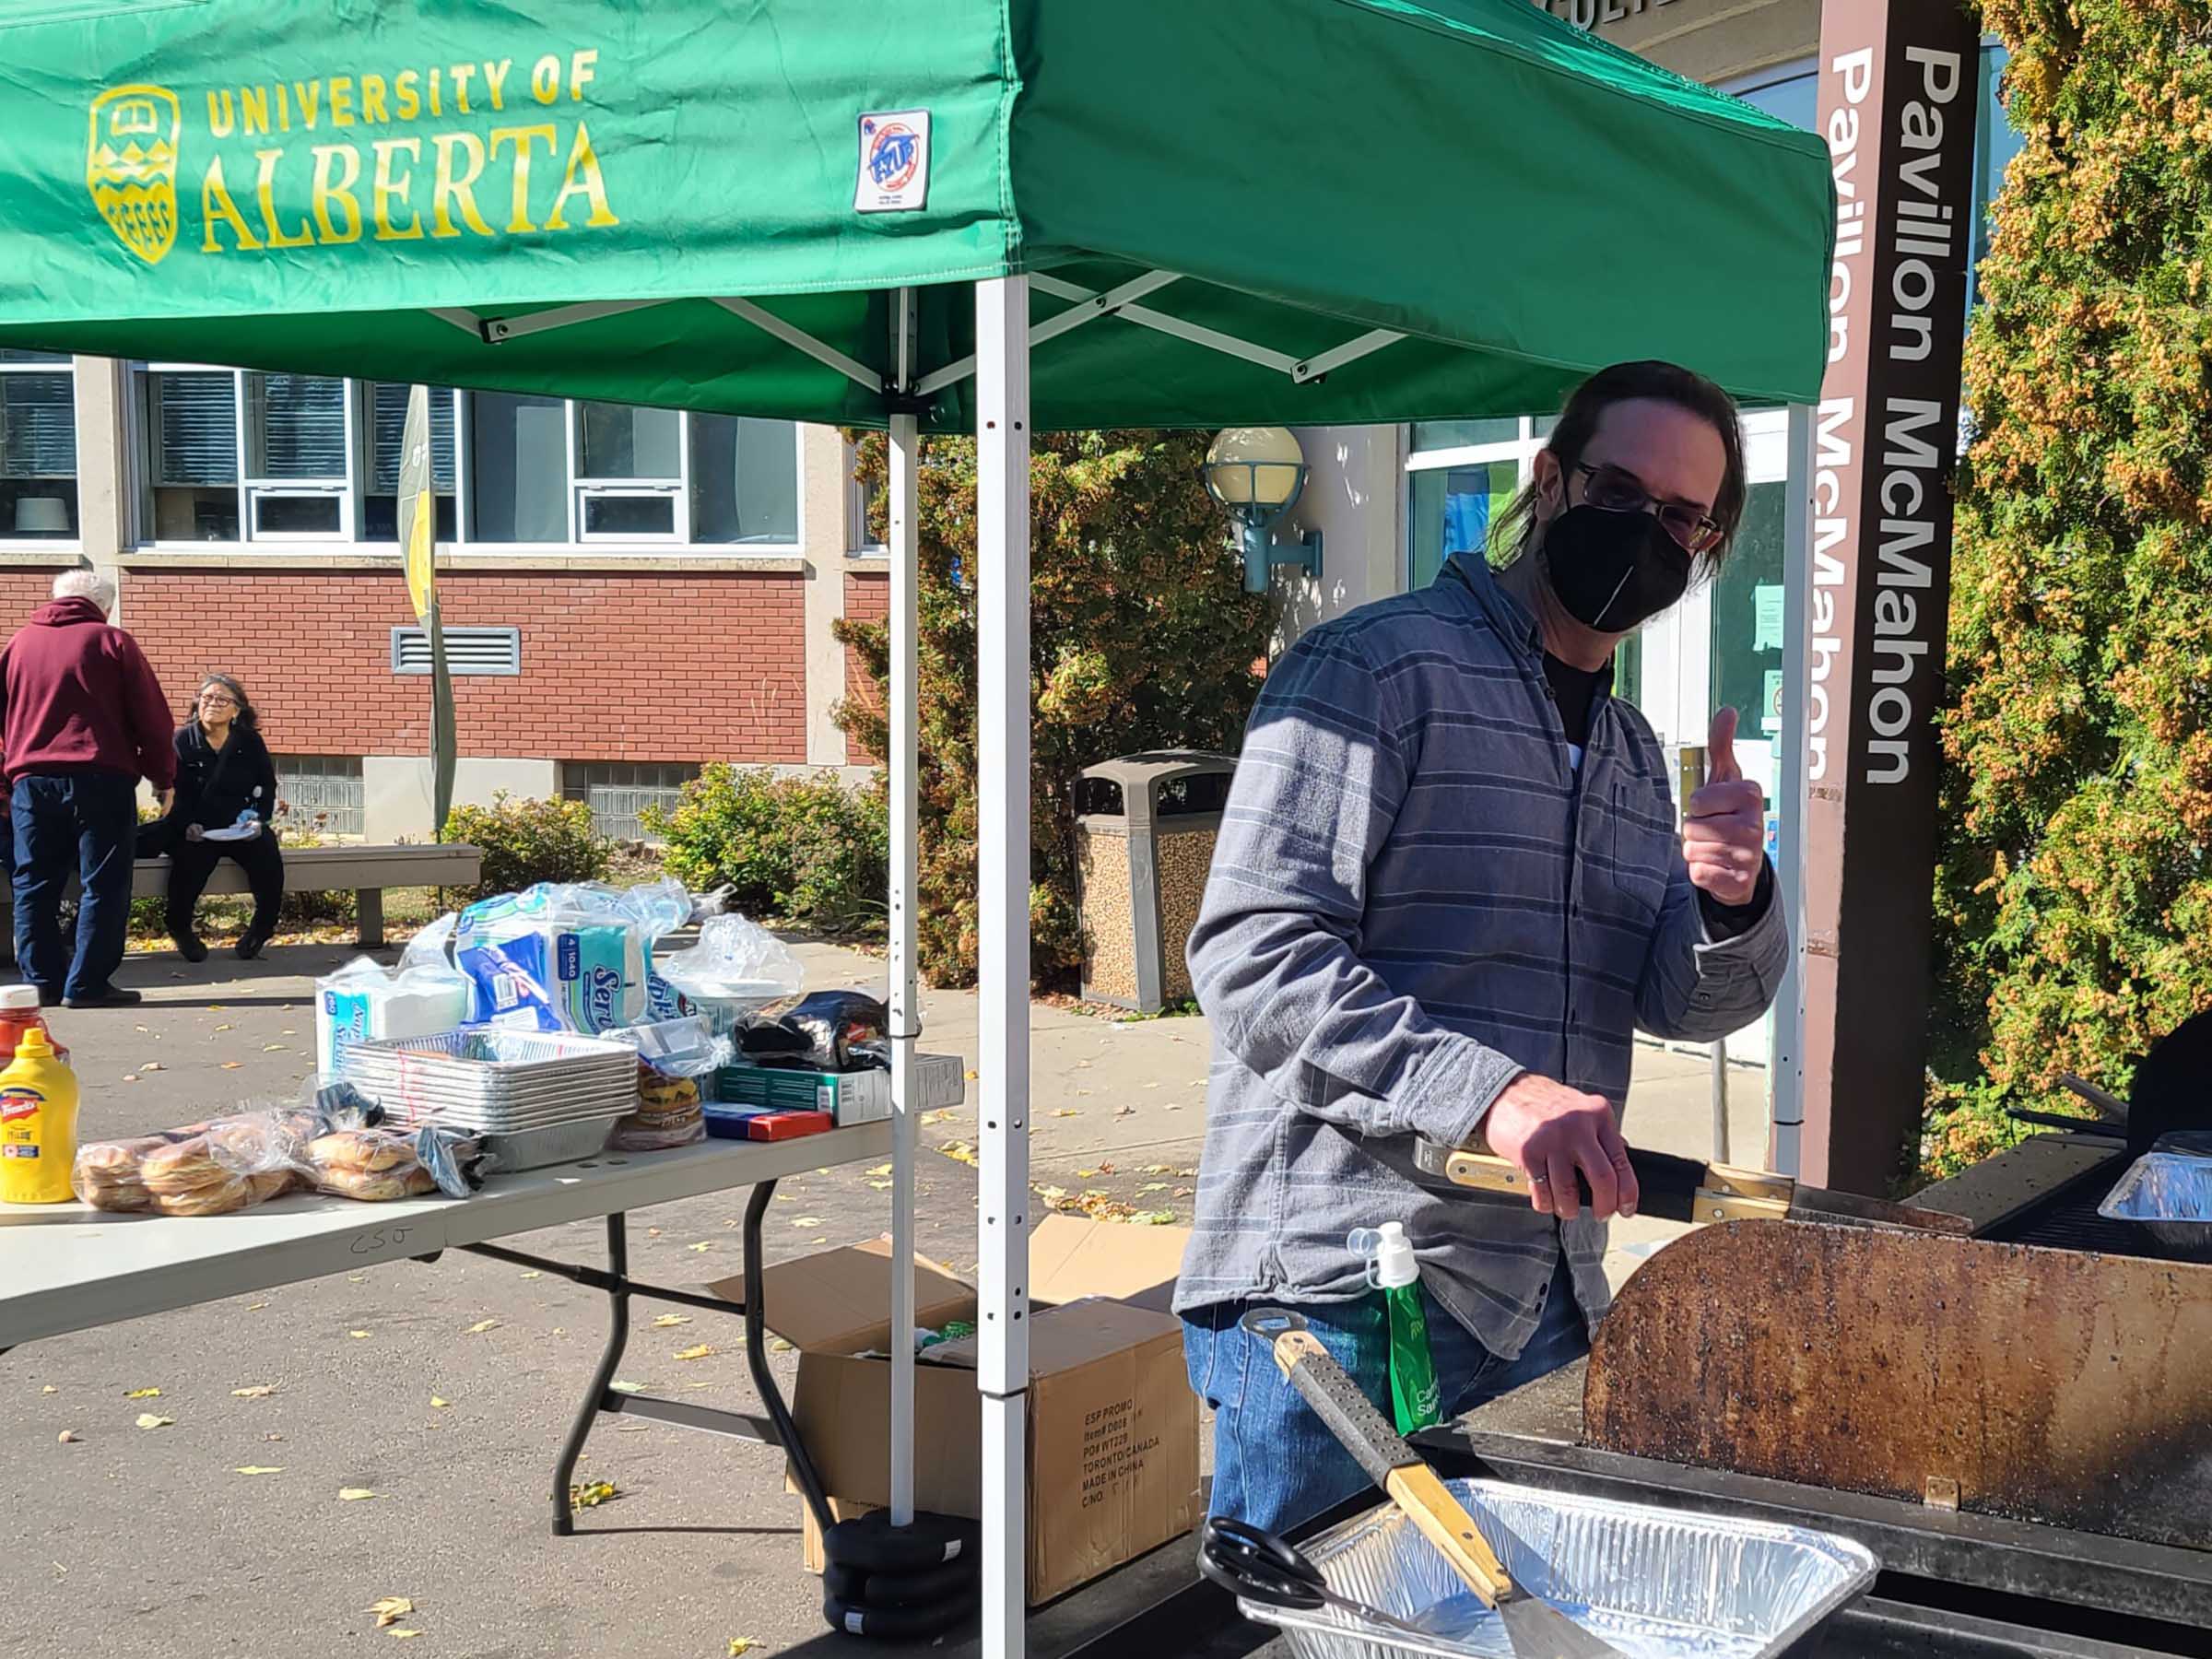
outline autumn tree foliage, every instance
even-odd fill
[[[1943,849],[1937,884],[1940,1006],[1924,1162],[1935,1172],[1959,1166],[2017,1135],[2005,1107],[2065,1108],[2058,1074],[2072,1071],[2124,1093],[2135,1056],[2212,996],[2212,6],[2200,0],[1983,0],[1983,18],[2011,51],[2005,98],[2024,147],[2006,174],[1967,351],[1966,391],[1974,428],[1960,482],[1949,639]]]
[[[1245,594],[1226,520],[1203,487],[1204,433],[1121,430],[1035,436],[1031,457],[1031,911],[1033,974],[1041,984],[1064,981],[1081,959],[1077,909],[1074,789],[1083,767],[1124,754],[1173,746],[1235,752],[1258,690],[1275,609],[1266,596]],[[938,985],[972,984],[977,969],[977,729],[975,445],[970,439],[927,439],[917,480],[920,747],[919,953],[924,971]],[[887,753],[888,628],[846,619],[836,635],[861,656],[877,693],[839,710],[841,726],[873,754]],[[865,484],[883,485],[888,462],[885,438],[876,433],[861,441],[857,473]],[[872,509],[876,535],[885,535],[881,494]]]

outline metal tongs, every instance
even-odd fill
[[[1420,1626],[1330,1590],[1320,1569],[1281,1536],[1232,1518],[1215,1516],[1205,1521],[1200,1533],[1198,1565],[1204,1577],[1240,1597],[1288,1609],[1309,1611],[1326,1606],[1346,1611],[1364,1620],[1428,1641],[1434,1638]]]

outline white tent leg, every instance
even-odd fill
[[[1792,944],[1789,964],[1771,1013],[1769,1075],[1770,1110],[1769,1168],[1794,1176],[1801,1168],[1804,1113],[1805,925],[1805,833],[1808,809],[1807,736],[1809,710],[1810,540],[1814,410],[1795,404],[1788,408],[1788,494],[1785,500],[1783,750],[1778,792],[1777,901],[1783,905]]]
[[[979,1389],[982,1396],[982,1651],[987,1659],[1019,1659],[1025,1649],[1025,1442],[1029,1365],[1027,1265],[1030,929],[1030,559],[1028,278],[1019,276],[977,282],[980,1014]]]
[[[917,864],[917,526],[914,513],[919,424],[913,416],[892,416],[889,425],[889,1029],[892,1036],[893,1156],[890,1512],[893,1525],[910,1525],[913,1516],[914,1306],[914,1171],[918,1129],[913,1101],[914,1064],[921,1013],[915,945],[914,888]]]

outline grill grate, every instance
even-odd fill
[[[2188,1259],[2154,1238],[2147,1228],[2099,1216],[2098,1207],[2126,1162],[2123,1158],[2112,1166],[2112,1174],[2079,1182],[2001,1225],[1985,1236],[1996,1241],[2172,1261]]]

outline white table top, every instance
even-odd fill
[[[890,1156],[893,1125],[886,1120],[782,1142],[747,1143],[713,1139],[687,1147],[649,1153],[604,1153],[583,1162],[495,1177],[466,1201],[440,1197],[374,1204],[305,1193],[227,1216],[175,1218],[100,1212],[79,1204],[0,1207],[0,1348],[364,1266],[782,1178],[809,1170]]]

